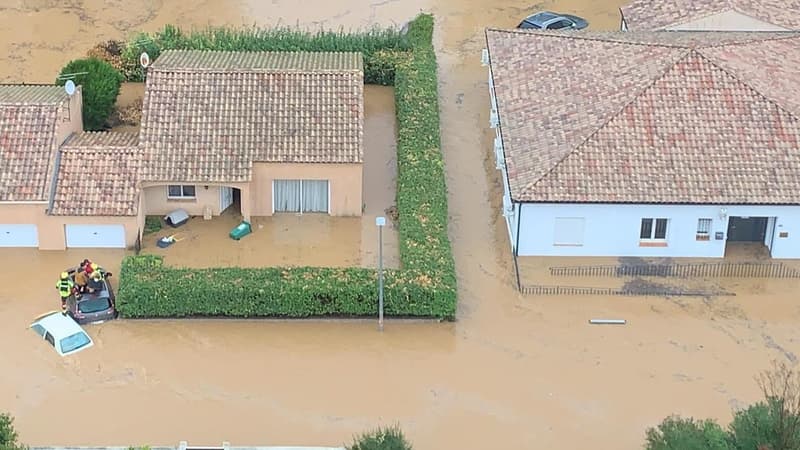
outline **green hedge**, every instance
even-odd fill
[[[143,73],[138,59],[142,52],[147,52],[151,60],[155,60],[161,51],[172,49],[214,50],[227,51],[357,51],[363,54],[365,68],[365,82],[368,84],[393,85],[394,74],[393,53],[409,51],[410,47],[407,37],[394,29],[374,29],[361,33],[338,31],[319,31],[313,34],[285,27],[272,29],[213,27],[186,32],[176,26],[168,25],[156,33],[139,33],[129,40],[122,52],[123,68],[124,74],[129,81],[143,81]]]
[[[398,126],[398,148],[397,204],[399,215],[399,244],[402,269],[385,271],[385,311],[387,315],[430,317],[453,320],[456,312],[456,281],[454,263],[447,231],[447,198],[443,160],[440,148],[436,59],[432,44],[433,18],[429,15],[420,15],[410,24],[407,36],[403,38],[410,50],[385,49],[374,53],[377,59],[392,66],[382,68],[381,73],[394,73],[394,78]],[[297,267],[188,269],[165,266],[161,258],[152,254],[126,257],[120,270],[120,287],[117,304],[123,318],[221,316],[244,317],[268,316],[287,317],[373,315],[377,310],[376,297],[377,273],[376,269]],[[327,41],[323,50],[334,44]]]

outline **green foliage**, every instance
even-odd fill
[[[225,29],[216,34],[198,33],[185,36],[175,28],[165,28],[158,40],[169,43],[169,48],[188,42],[201,47],[251,50],[264,48],[253,45],[253,36],[283,37],[277,40],[286,49],[326,50],[355,48],[355,42],[363,46],[373,38],[378,44],[371,44],[374,71],[373,78],[394,75],[398,126],[398,163],[397,204],[399,215],[399,241],[402,269],[385,271],[385,314],[397,316],[433,317],[450,320],[454,319],[457,301],[455,268],[447,230],[447,200],[443,159],[440,149],[436,58],[432,47],[433,18],[429,15],[421,15],[410,23],[407,40],[392,32],[360,35],[321,33],[304,37],[296,32],[263,32],[241,35]],[[121,267],[117,307],[124,318],[217,316],[252,317],[362,316],[377,314],[377,270],[364,268],[275,267],[252,269],[237,268],[193,269],[167,267],[157,255],[126,256]],[[409,52],[381,49],[389,46],[411,45]]]
[[[646,450],[728,450],[727,434],[717,423],[711,420],[702,421],[689,418],[683,418],[675,416],[669,416],[656,427],[648,429],[646,433]]]
[[[211,27],[189,31],[185,31],[173,25],[168,25],[154,34],[140,33],[131,38],[122,54],[125,75],[129,81],[143,81],[143,73],[139,63],[139,58],[142,52],[147,52],[153,62],[163,50],[178,49],[236,51],[345,51],[362,52],[365,64],[365,82],[369,84],[392,85],[394,74],[391,65],[393,54],[411,49],[404,35],[395,30],[374,28],[366,32],[320,31],[313,33],[287,27],[266,29],[255,27],[240,28],[222,27]]]
[[[390,427],[377,429],[363,434],[355,438],[354,443],[347,450],[412,450],[412,446],[406,439],[399,427],[395,425]]]
[[[784,410],[781,399],[775,398],[756,403],[743,410],[736,411],[730,427],[731,443],[731,448],[735,450],[763,449],[774,450],[792,450],[797,449],[800,442],[800,430],[792,429],[790,435],[786,435],[782,429],[782,415]]]
[[[7,450],[20,450],[26,448],[18,443],[18,435],[13,424],[13,417],[6,413],[0,413],[0,449]]]
[[[112,112],[124,78],[116,69],[108,63],[96,58],[71,60],[62,70],[56,83],[63,86],[68,80],[60,77],[66,74],[81,73],[86,72],[85,74],[77,75],[71,78],[75,84],[81,86],[83,103],[83,124],[85,130],[102,130],[108,117]]]
[[[156,232],[161,230],[163,226],[162,220],[160,216],[146,216],[145,221],[144,234],[148,234]]]

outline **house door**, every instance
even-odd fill
[[[220,187],[220,214],[233,204],[233,187]]]
[[[275,213],[287,212],[302,213],[312,212],[317,213],[328,213],[329,207],[329,184],[327,180],[273,180],[273,208]]]
[[[768,217],[730,217],[729,222],[727,236],[727,241],[736,242],[764,242],[767,228],[768,221]]]

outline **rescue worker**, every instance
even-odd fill
[[[60,278],[57,282],[56,287],[59,292],[61,298],[62,308],[62,314],[66,314],[67,304],[68,299],[72,293],[74,287],[74,283],[67,272],[61,272]]]
[[[89,293],[93,293],[97,291],[101,291],[103,288],[103,278],[99,270],[93,272],[89,279],[88,283]]]
[[[77,292],[77,296],[86,292],[88,286],[89,278],[85,271],[79,271],[75,273],[74,278],[75,288]]]

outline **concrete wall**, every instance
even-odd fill
[[[732,10],[701,18],[696,20],[666,28],[666,30],[675,31],[789,31],[788,29],[772,24]]]
[[[330,192],[330,215],[335,216],[361,216],[363,205],[363,173],[361,164],[303,164],[254,163],[250,195],[251,203],[251,214],[257,216],[269,216],[273,215],[272,196],[272,182],[276,179],[296,179],[328,180]]]
[[[134,246],[140,229],[138,224],[140,220],[135,216],[122,216],[118,217],[104,216],[51,216],[46,214],[47,202],[38,203],[10,203],[0,204],[0,214],[3,218],[3,224],[35,224],[38,230],[40,250],[64,250],[66,246],[65,225],[113,225],[120,224],[124,226],[126,237],[126,244],[129,248]]]
[[[72,97],[68,101],[69,109],[59,110],[55,144],[57,148],[73,133],[77,133],[82,132],[83,128],[82,115],[82,88],[76,85],[76,90]]]
[[[519,255],[566,256],[629,256],[652,257],[724,257],[729,217],[775,217],[774,224],[767,227],[774,237],[768,235],[765,240],[772,243],[771,253],[774,258],[800,258],[800,206],[701,205],[697,206],[672,205],[542,204],[521,204],[519,248]],[[559,245],[555,240],[557,218],[583,218],[583,233],[580,245]],[[640,241],[639,236],[642,218],[665,218],[669,219],[666,242],[662,243]],[[705,241],[695,240],[699,217],[713,219],[710,240]],[[715,240],[715,232],[724,232],[722,240]],[[725,217],[721,217],[721,207],[726,210]],[[787,237],[780,237],[781,233],[787,233]]]

